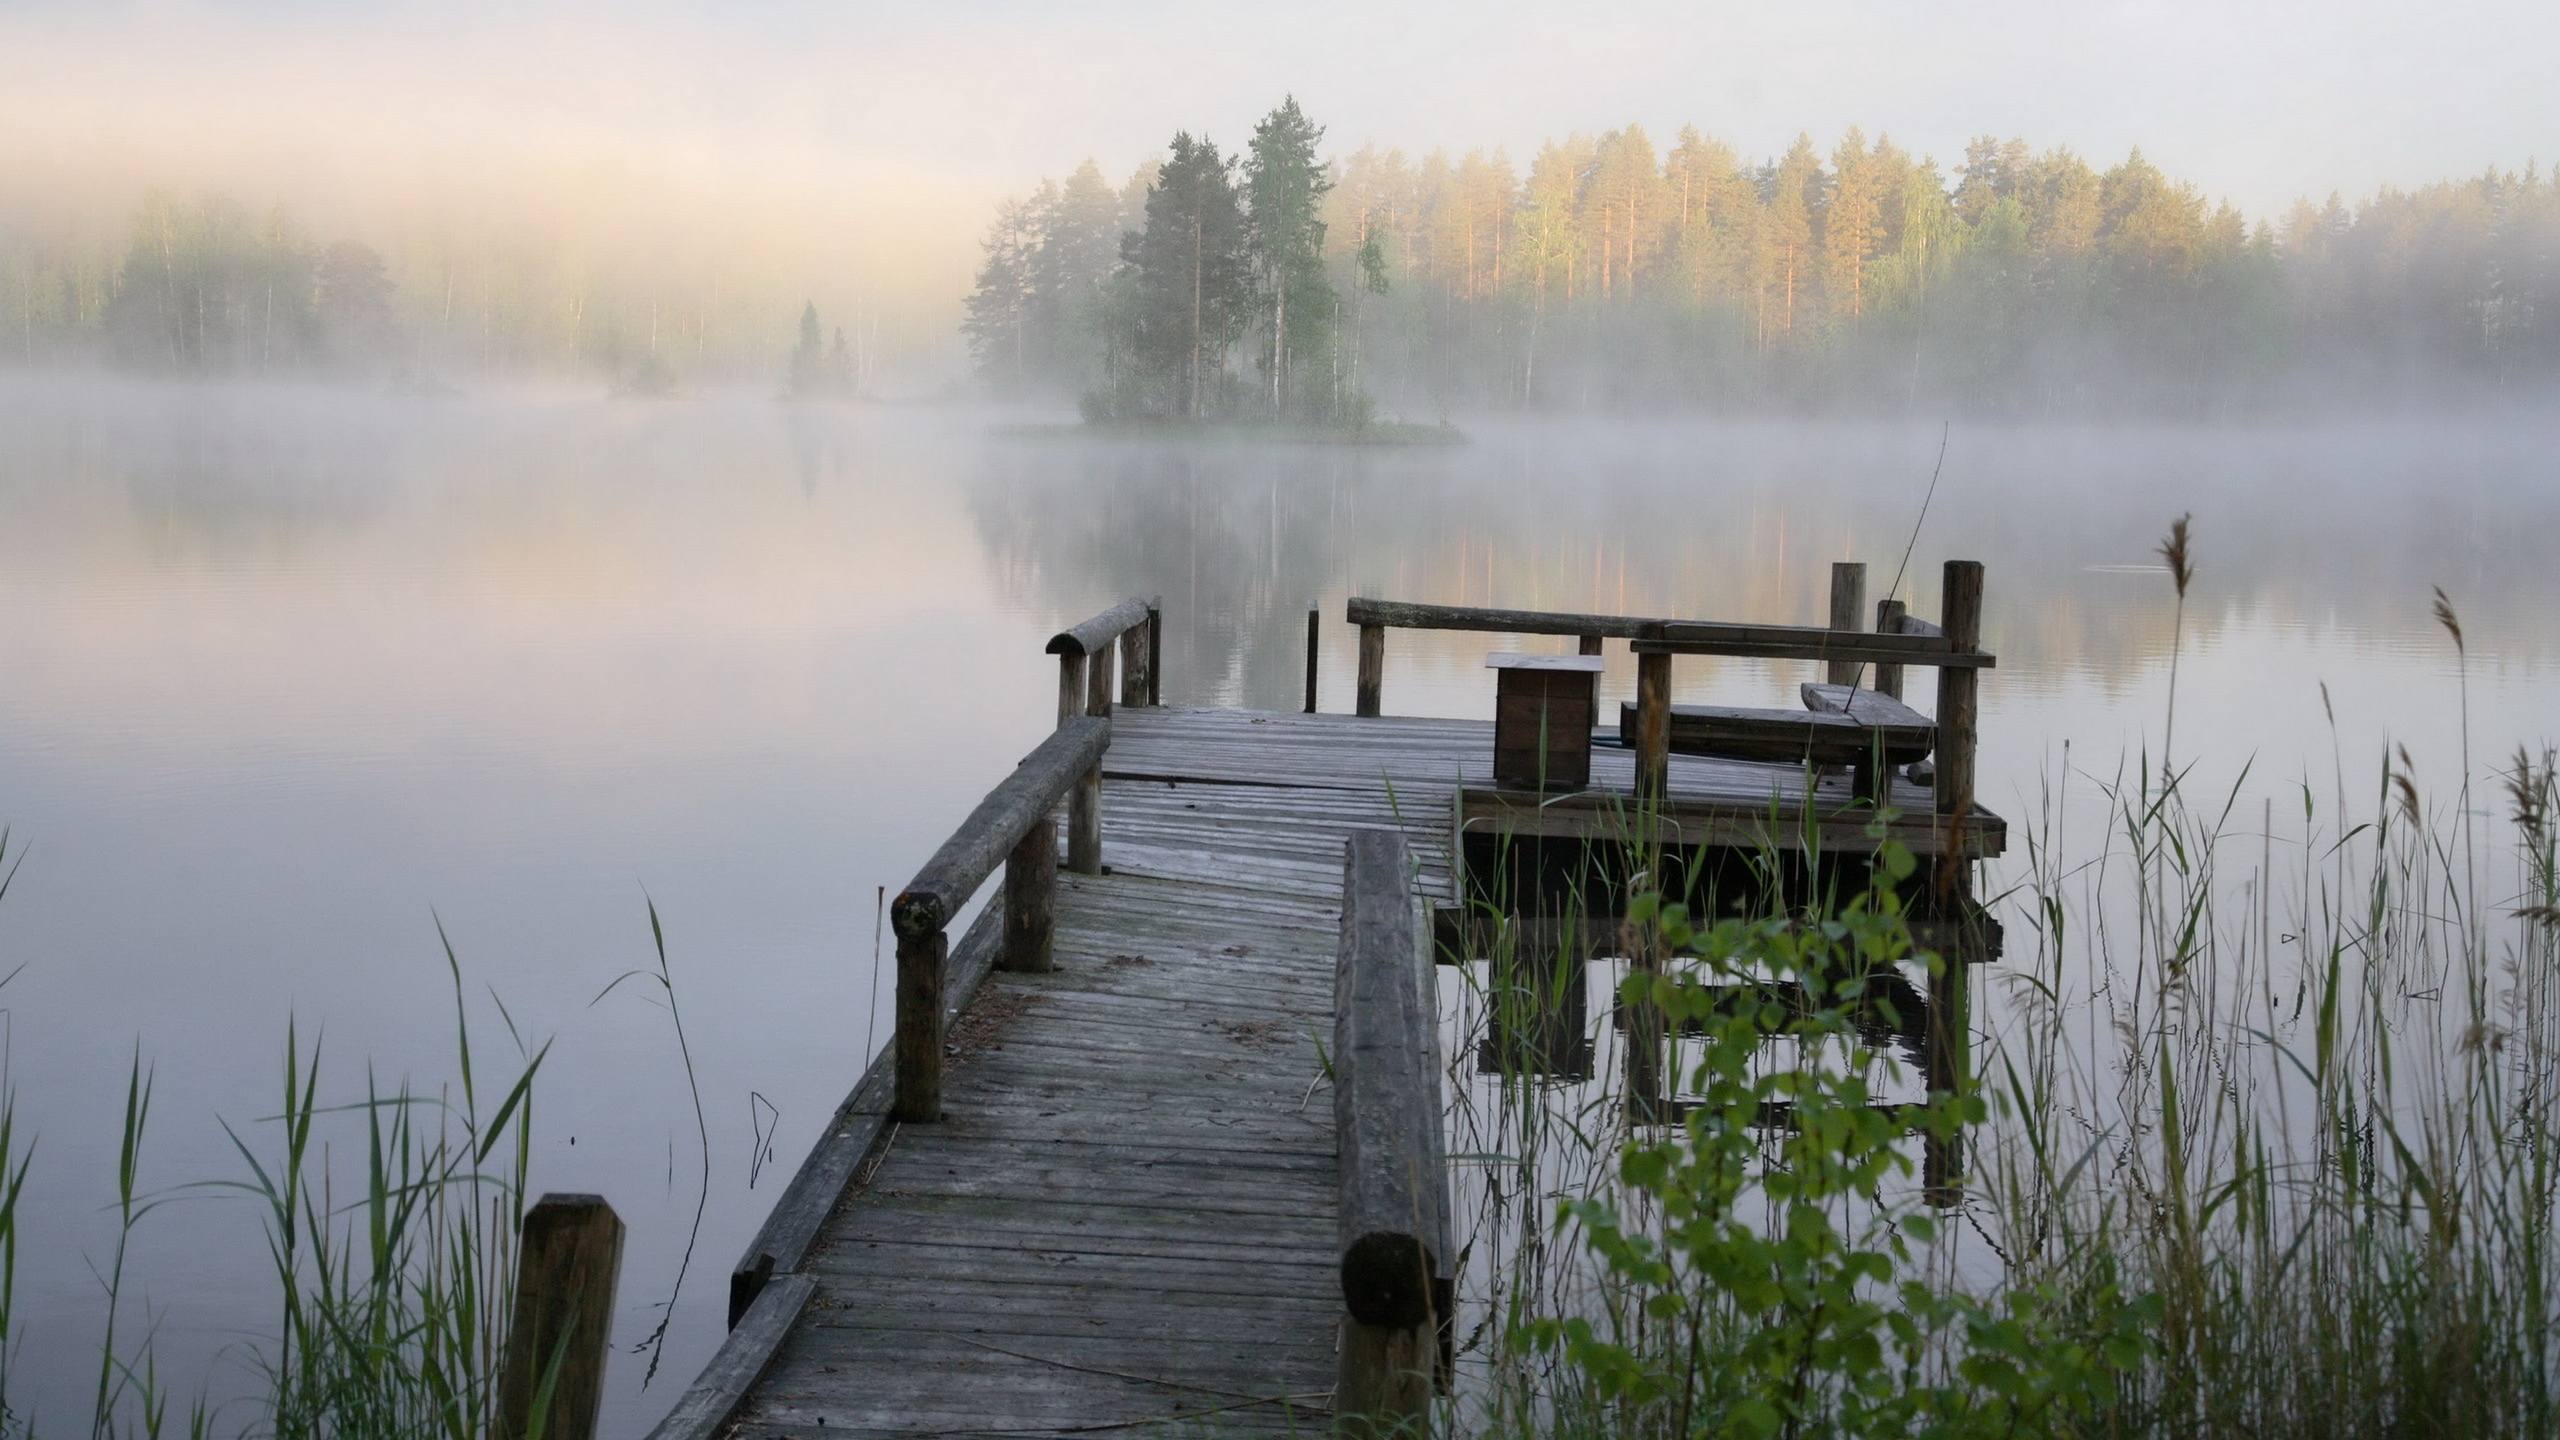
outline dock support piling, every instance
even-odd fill
[[[1356,714],[1363,717],[1375,717],[1381,715],[1381,697],[1384,656],[1385,628],[1381,625],[1363,624],[1359,630]]]
[[[593,1440],[597,1430],[624,1231],[623,1224],[603,1197],[584,1194],[547,1194],[525,1214],[520,1226],[516,1296],[502,1374],[496,1440],[518,1440],[537,1431],[548,1440]],[[546,1376],[552,1387],[537,1427],[535,1411]]]
[[[1944,840],[1935,875],[1936,905],[1940,918],[1962,927],[1974,923],[1971,867],[1963,834],[1970,823],[1974,797],[1979,674],[1974,668],[1946,667],[1938,670],[1936,719],[1938,739],[1934,803]],[[1969,994],[1965,956],[1980,949],[1971,944],[1951,948],[1931,980],[1928,1085],[1937,1094],[1953,1094],[1967,1083],[1969,1072]],[[1941,625],[1950,649],[1965,651],[1980,648],[1984,569],[1978,561],[1949,560],[1943,568]],[[1965,1168],[1961,1136],[1943,1141],[1933,1138],[1924,1157],[1924,1192],[1934,1205],[1960,1201]]]

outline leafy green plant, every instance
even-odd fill
[[[1879,1103],[1898,1063],[1872,1046],[1861,1023],[1891,1001],[1871,992],[1878,973],[1914,957],[1899,899],[1882,884],[1815,922],[1783,917],[1699,921],[1683,906],[1642,895],[1631,905],[1627,929],[1652,955],[1697,957],[1681,965],[1637,963],[1621,988],[1623,1006],[1652,1008],[1667,1033],[1693,1037],[1696,1053],[1676,1123],[1640,1129],[1619,1151],[1617,1198],[1581,1196],[1558,1203],[1558,1232],[1577,1236],[1605,1272],[1603,1313],[1540,1317],[1525,1322],[1523,1343],[1570,1362],[1558,1411],[1587,1407],[1617,1433],[1676,1436],[1919,1435],[1946,1436],[2071,1433],[2102,1414],[2118,1374],[2143,1362],[2159,1303],[2083,1276],[2076,1294],[2014,1288],[1988,1301],[1946,1283],[1929,1268],[1938,1222],[1918,1185],[1911,1130],[1948,1145],[1986,1110],[1976,1093],[1936,1095],[1913,1107]],[[1912,857],[1888,845],[1879,870],[1888,882],[1909,876]],[[1770,1047],[1793,1057],[1767,1064]]]

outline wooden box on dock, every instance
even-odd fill
[[[1591,739],[1602,658],[1595,655],[1531,655],[1499,651],[1489,656],[1486,665],[1498,672],[1493,777],[1499,786],[1556,791],[1585,789],[1590,783]]]

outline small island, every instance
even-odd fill
[[[1030,198],[1003,202],[982,243],[983,256],[963,324],[979,383],[997,397],[1074,394],[1087,432],[1101,435],[1376,445],[1451,444],[1464,438],[1454,427],[1381,418],[1360,382],[1359,315],[1366,301],[1389,290],[1383,250],[1375,233],[1358,235],[1345,286],[1327,272],[1324,205],[1334,177],[1317,152],[1324,133],[1291,97],[1261,120],[1241,155],[1223,154],[1210,138],[1177,132],[1162,163],[1146,167],[1116,192],[1089,160],[1060,185],[1045,183]]]

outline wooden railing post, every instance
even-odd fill
[[[1603,636],[1586,634],[1579,637],[1578,644],[1578,653],[1585,656],[1594,656],[1603,654]]]
[[[1906,603],[1899,599],[1888,598],[1877,601],[1875,628],[1879,634],[1899,634],[1902,620],[1907,611]],[[1877,693],[1899,700],[1902,696],[1904,668],[1901,664],[1880,662],[1876,665],[1873,686]]]
[[[892,1111],[904,1123],[934,1123],[941,1119],[946,1033],[944,998],[948,961],[947,918],[938,902],[908,905],[904,896],[892,916],[897,935],[896,1015],[894,1041],[897,1060],[897,1081]]]
[[[602,1196],[550,1193],[525,1214],[520,1227],[516,1293],[501,1377],[496,1440],[521,1440],[535,1430],[535,1408],[546,1376],[553,1382],[539,1428],[544,1440],[592,1440],[597,1433],[624,1227]]]
[[[1307,614],[1304,699],[1304,713],[1317,714],[1318,704],[1319,649],[1320,641],[1320,614],[1318,609],[1311,607]]]
[[[1010,971],[1045,972],[1053,968],[1055,895],[1057,864],[1057,826],[1054,816],[1046,813],[1035,822],[1009,854],[1005,864],[1002,965]]]
[[[1375,717],[1381,715],[1381,697],[1384,656],[1385,626],[1365,623],[1359,627],[1356,714],[1365,717]]]
[[[1861,562],[1842,561],[1831,565],[1828,627],[1835,631],[1853,631],[1861,628],[1864,620],[1865,565]],[[1853,685],[1857,683],[1861,666],[1855,661],[1832,660],[1828,663],[1826,680],[1834,685]]]
[[[1120,674],[1118,703],[1123,706],[1137,707],[1149,704],[1148,683],[1147,625],[1143,623],[1121,633],[1118,642]]]
[[[1640,653],[1638,659],[1637,716],[1635,791],[1640,800],[1661,801],[1667,794],[1670,672],[1671,656],[1661,653]]]
[[[1069,865],[1076,873],[1097,874],[1102,873],[1101,812],[1101,769],[1098,763],[1078,779],[1069,797]],[[1107,719],[1111,713],[1111,677],[1112,647],[1107,645],[1089,657],[1088,692],[1085,710],[1088,715]]]
[[[1938,915],[1962,928],[1973,919],[1969,828],[1974,798],[1979,673],[1975,669],[1950,667],[1938,670],[1936,770],[1934,800],[1940,826],[1940,853],[1935,880]],[[1949,947],[1930,983],[1927,1082],[1932,1091],[1947,1095],[1960,1089],[1969,1075],[1969,994],[1966,954],[1978,951],[1978,946]],[[1941,626],[1950,649],[1969,652],[1980,647],[1984,576],[1980,562],[1950,559],[1943,568]],[[1960,1140],[1932,1145],[1924,1157],[1924,1192],[1933,1203],[1951,1203],[1959,1197],[1965,1167]]]
[[[1162,662],[1163,618],[1160,600],[1149,602],[1147,609],[1147,705],[1162,706]]]
[[[1099,762],[1078,779],[1071,793],[1069,811],[1068,864],[1077,874],[1102,874],[1101,768]]]
[[[1106,718],[1112,713],[1113,697],[1113,670],[1115,646],[1107,642],[1086,657],[1088,692],[1084,709],[1086,714]]]
[[[1080,652],[1060,654],[1059,659],[1059,677],[1057,723],[1062,726],[1084,711],[1086,703],[1086,657]]]

